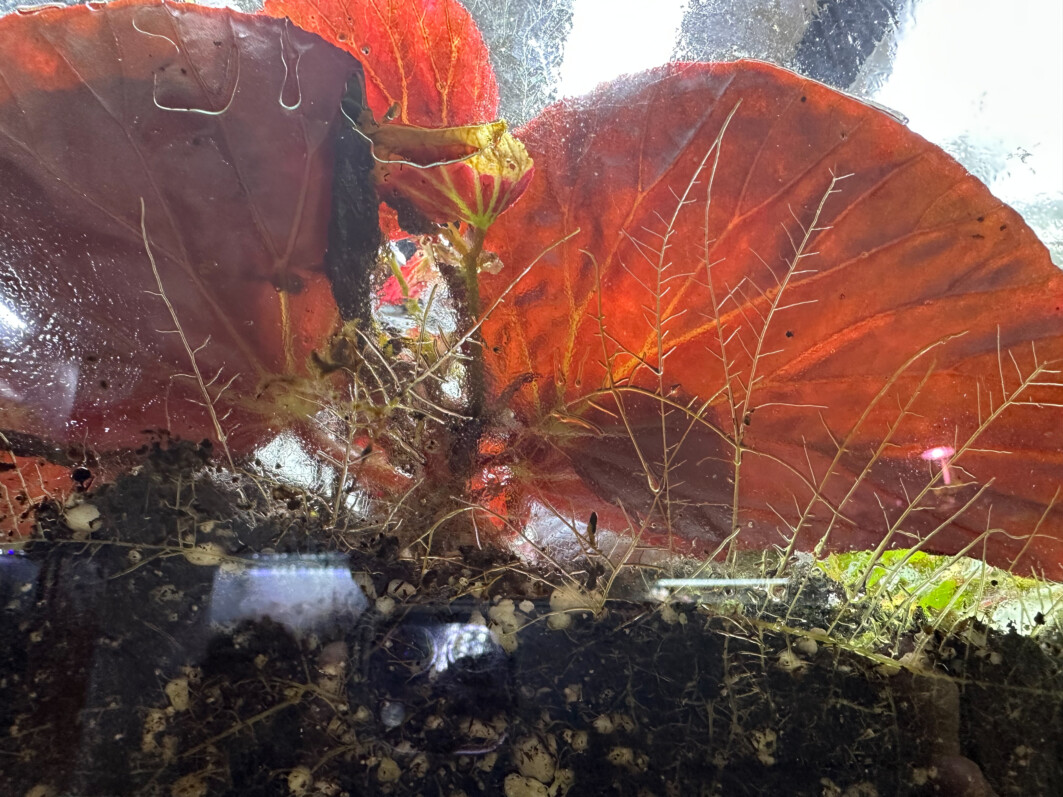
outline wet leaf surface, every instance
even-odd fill
[[[716,555],[742,548],[828,551],[917,545],[928,551],[971,554],[1023,572],[1063,573],[1063,428],[1058,371],[1063,357],[1063,280],[1030,230],[951,159],[877,110],[765,64],[677,65],[637,76],[548,111],[523,132],[542,172],[525,201],[493,227],[487,244],[509,268],[482,277],[485,308],[501,298],[520,268],[532,268],[484,323],[488,374],[496,410],[512,403],[516,423],[504,422],[502,469],[473,477],[473,493],[492,508],[528,514],[536,501],[582,523],[593,508],[606,530],[626,530],[651,546]],[[307,358],[336,326],[335,306],[321,268],[329,224],[331,141],[345,80],[359,67],[352,59],[282,21],[179,6],[119,3],[108,7],[39,12],[4,20],[5,92],[0,98],[4,174],[4,428],[108,450],[141,442],[146,428],[220,440],[246,452],[270,430],[315,410],[326,385],[301,382]],[[364,60],[376,106],[398,102],[401,122],[440,124],[481,118],[495,108],[497,94],[475,25],[452,3],[429,4],[420,13],[390,5],[289,8]],[[346,317],[358,316],[366,298],[357,281],[341,301]],[[330,270],[334,285],[347,257],[336,248]]]
[[[1021,218],[937,148],[877,110],[766,64],[675,65],[618,82],[586,98],[553,107],[520,132],[541,173],[522,201],[492,229],[487,244],[508,267],[498,276],[484,278],[485,306],[528,264],[540,259],[485,325],[487,367],[497,393],[516,388],[512,405],[531,430],[525,443],[532,468],[524,498],[552,492],[558,468],[536,477],[536,463],[564,461],[602,501],[624,504],[645,541],[718,554],[736,547],[833,550],[920,545],[931,552],[966,552],[1021,571],[1063,576],[1063,390],[1058,373],[1063,357],[1063,277]]]
[[[63,502],[76,486],[71,476],[73,469],[65,465],[54,464],[44,457],[34,456],[20,456],[5,450],[0,456],[0,533],[4,541],[12,541],[35,531],[36,510],[46,500]]]
[[[263,430],[299,403],[293,381],[305,374],[305,358],[336,323],[335,306],[321,268],[329,216],[333,132],[346,79],[360,69],[354,59],[284,21],[186,5],[120,2],[108,5],[10,15],[0,22],[0,252],[3,352],[0,364],[3,427],[107,450],[142,443],[145,429],[167,428],[174,436],[217,437],[219,423],[236,447],[256,442]]]
[[[494,120],[498,112],[498,88],[482,36],[468,12],[455,0],[422,0],[416,3],[390,0],[266,0],[265,13],[289,18],[298,25],[353,54],[365,67],[368,103],[379,121],[397,103],[396,121],[405,124],[432,127],[457,126]]]

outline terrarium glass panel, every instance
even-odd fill
[[[1063,46],[1063,10],[1048,0],[1002,5],[946,0],[509,0],[271,0],[227,6],[146,0],[22,7],[0,0],[0,745],[0,792],[15,795],[765,795],[1047,795],[1063,792],[1063,671]]]

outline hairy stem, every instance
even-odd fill
[[[444,230],[446,237],[461,257],[460,268],[441,269],[453,299],[457,318],[460,342],[458,346],[465,363],[465,417],[451,427],[454,437],[449,456],[451,467],[454,474],[464,477],[471,473],[481,431],[484,423],[485,399],[484,369],[482,336],[479,331],[481,307],[478,274],[479,262],[485,239],[485,230],[474,228],[468,241],[450,227]]]
[[[468,331],[479,320],[480,312],[480,295],[478,279],[478,262],[483,249],[485,231],[478,228],[474,231],[472,243],[464,256],[462,265],[466,291],[465,312],[468,321],[463,324],[462,332]],[[483,344],[481,334],[477,333],[466,342],[464,355],[468,356],[467,373],[468,413],[474,421],[480,418],[483,412],[485,386],[484,380]]]

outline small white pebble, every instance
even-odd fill
[[[612,718],[617,729],[630,733],[634,731],[636,727],[634,719],[629,715],[618,713],[613,713]]]
[[[575,782],[575,772],[571,769],[558,769],[555,775],[555,778],[550,790],[551,796],[556,795],[564,795],[571,789]]]
[[[287,780],[287,784],[290,791],[298,797],[302,797],[308,790],[312,784],[313,780],[312,774],[309,768],[305,766],[300,766],[292,770],[289,774]]]
[[[615,766],[627,768],[633,767],[635,760],[634,751],[629,747],[616,746],[611,749],[607,756],[608,761]]]
[[[392,758],[383,758],[380,762],[377,768],[377,779],[382,783],[389,783],[397,781],[401,776],[401,770],[398,764]]]
[[[547,618],[547,625],[550,630],[564,630],[568,628],[572,625],[573,619],[572,615],[566,611],[562,613],[552,614]]]
[[[188,678],[182,676],[169,681],[164,688],[166,694],[175,711],[180,712],[187,710],[189,707],[189,687]]]
[[[592,725],[597,732],[603,734],[609,734],[614,732],[616,726],[611,716],[606,714],[598,717],[593,721]]]
[[[777,734],[773,729],[768,728],[766,729],[753,731],[750,735],[750,739],[759,761],[766,766],[772,766],[775,762],[774,754],[776,750]]]
[[[399,579],[395,579],[390,582],[387,588],[387,594],[392,596],[399,600],[404,600],[416,594],[416,588],[411,584]]]
[[[519,741],[516,747],[515,757],[520,774],[537,780],[548,785],[553,779],[556,766],[556,762],[544,741],[536,736],[529,736]]]
[[[165,730],[167,723],[167,715],[162,709],[154,708],[149,710],[144,722],[144,732],[148,734],[153,734]]]
[[[488,616],[491,622],[496,625],[505,633],[512,633],[518,630],[520,626],[519,620],[516,616],[516,608],[513,601],[509,599],[505,599],[489,609]]]
[[[505,797],[548,797],[549,793],[546,786],[535,779],[523,776],[517,773],[510,773],[506,778],[504,782],[504,791]]]
[[[64,514],[64,521],[67,526],[75,535],[86,536],[97,529],[101,525],[99,509],[95,505],[88,503],[82,503],[67,509]]]
[[[572,750],[578,753],[585,752],[589,745],[589,734],[585,731],[580,731],[566,730],[562,732],[562,738],[571,746]]]
[[[372,577],[369,573],[360,571],[352,574],[352,579],[362,590],[369,600],[376,600],[377,594]]]

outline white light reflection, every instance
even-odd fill
[[[662,589],[677,588],[720,588],[727,587],[766,588],[788,584],[788,579],[784,578],[665,578],[656,580],[654,587]]]
[[[1059,38],[1063,27],[1063,4],[1058,0],[1020,0],[1004,5],[992,0],[922,0],[914,6],[913,21],[902,30],[890,76],[873,99],[901,111],[910,119],[909,127],[949,151],[1006,202],[1014,204],[1034,203],[1046,209],[1063,200],[1063,56]],[[1042,238],[1053,247],[1052,218],[1033,224]],[[1053,252],[1060,266],[1061,252]]]
[[[645,0],[575,0],[573,11],[573,27],[564,48],[564,56],[560,71],[560,95],[573,96],[587,93],[600,83],[619,76],[658,66],[669,61],[677,41],[687,0],[655,0],[648,14]]]
[[[369,605],[365,594],[353,580],[346,557],[331,555],[262,556],[243,570],[233,572],[220,568],[215,571],[210,603],[209,619],[211,623],[224,626],[234,625],[245,620],[261,620],[268,617],[295,633],[309,632],[326,623],[348,624],[362,614]]]
[[[0,341],[9,345],[18,343],[30,329],[29,324],[0,296]]]
[[[297,435],[287,432],[279,435],[255,450],[255,455],[269,475],[285,483],[311,491],[319,490],[330,485],[335,476],[334,471],[330,466],[324,465],[320,459],[312,457],[307,451],[302,441]]]
[[[717,601],[722,597],[729,597],[726,592],[719,594],[725,590],[743,590],[750,591],[757,590],[769,592],[785,587],[790,581],[786,578],[663,578],[655,581],[650,591],[650,597],[661,600],[678,597],[673,592],[677,590],[686,590],[692,593],[689,597],[696,598],[700,602],[709,602],[710,597]]]
[[[488,628],[482,625],[473,624],[449,623],[433,629],[429,632],[433,639],[435,650],[432,665],[435,672],[442,673],[452,665],[463,659],[478,658],[494,653],[501,653],[502,649],[492,635]]]

